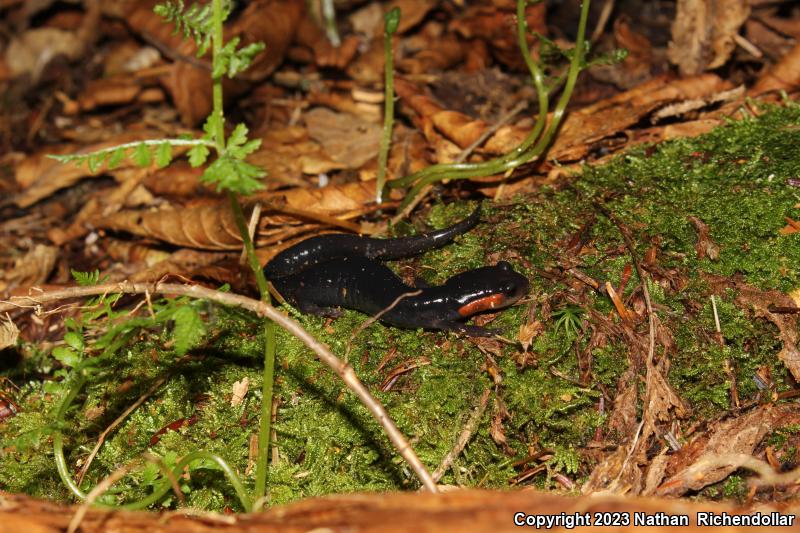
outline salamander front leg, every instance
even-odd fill
[[[498,330],[486,328],[480,326],[470,325],[455,321],[447,322],[442,321],[434,324],[435,329],[448,330],[474,337],[491,337],[500,334]]]

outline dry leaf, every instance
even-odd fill
[[[295,209],[321,212],[326,213],[338,213],[354,211],[360,213],[364,211],[366,206],[374,201],[375,193],[375,183],[363,182],[352,182],[348,183],[330,185],[322,188],[297,188],[274,193],[258,193],[252,197],[257,201],[261,200],[273,203],[285,202],[286,205]]]
[[[724,64],[729,58],[735,46],[734,38],[749,15],[750,8],[746,0],[678,0],[677,11],[672,29],[672,39],[668,51],[668,55],[672,63],[677,65],[682,75],[696,75]]]
[[[354,115],[347,113],[338,113],[325,108],[318,107],[310,110],[303,115],[310,136],[316,141],[320,143],[325,151],[333,160],[353,169],[357,169],[370,160],[377,156],[381,132],[381,127],[377,124],[368,122]]]
[[[462,61],[466,52],[465,44],[452,33],[441,34],[441,31],[430,31],[431,24],[415,36],[409,37],[406,41],[407,46],[419,50],[413,56],[399,59],[397,63],[398,70],[407,74],[420,75],[442,71],[451,67]]]
[[[12,346],[15,346],[19,335],[19,330],[13,321],[7,317],[6,319],[0,318],[0,351]]]
[[[787,226],[779,230],[779,234],[784,235],[790,235],[795,233],[800,232],[800,222],[796,221],[789,217],[784,217],[787,222]]]
[[[688,216],[687,218],[694,226],[698,234],[698,239],[695,245],[695,249],[697,254],[698,259],[702,259],[707,256],[712,260],[718,260],[720,249],[718,245],[711,239],[708,225],[698,218],[694,216]]]
[[[94,80],[90,80],[85,87],[78,99],[81,110],[88,111],[100,106],[117,105],[127,104],[135,100],[143,90],[142,82],[136,78],[125,76],[110,78],[102,78]]]
[[[601,140],[615,135],[640,121],[651,112],[669,103],[683,100],[704,98],[730,88],[730,84],[715,75],[706,74],[680,80],[668,80],[663,77],[655,78],[629,91],[623,92],[571,113],[567,117],[547,157],[561,161],[572,161],[580,159],[589,153],[593,144]],[[499,149],[504,153],[512,148],[511,146],[494,146],[491,139],[485,144],[485,149],[495,151]]]
[[[769,405],[756,408],[742,415],[722,421],[710,428],[707,433],[688,445],[672,458],[679,464],[677,473],[664,482],[654,493],[660,496],[680,496],[691,490],[697,490],[724,479],[737,469],[737,465],[719,464],[714,458],[721,455],[734,454],[752,454],[755,448],[765,436],[779,427],[795,423],[800,419],[800,414],[794,405]]]
[[[232,394],[230,402],[231,407],[235,407],[241,405],[248,391],[249,387],[249,377],[244,377],[243,379],[234,383],[232,387]]]
[[[314,175],[340,169],[349,168],[349,164],[338,160],[319,143],[311,139],[308,131],[304,128],[296,126],[271,130],[262,137],[262,146],[255,152],[248,157],[248,162],[269,170],[269,177],[266,181],[267,186],[271,189],[287,185],[307,187],[309,182],[302,174],[310,174]]]
[[[86,43],[76,32],[53,28],[37,28],[26,31],[18,37],[12,38],[6,51],[5,60],[13,76],[18,76],[22,74],[29,74],[33,80],[37,80],[46,66],[57,56],[63,56],[72,61],[78,59],[84,54]]]
[[[636,31],[631,25],[630,18],[624,15],[614,21],[614,37],[617,47],[627,50],[628,54],[623,62],[612,65],[600,65],[590,70],[589,74],[594,78],[602,81],[612,83],[619,88],[628,89],[644,82],[650,77],[653,60],[653,47],[645,35]]]
[[[655,457],[651,461],[647,468],[647,472],[645,477],[644,486],[642,492],[643,495],[650,495],[654,494],[656,490],[663,480],[665,475],[667,465],[670,459],[670,455],[667,455],[668,449],[667,447]]]
[[[457,33],[466,40],[483,42],[491,51],[493,56],[502,63],[513,68],[521,70],[525,68],[524,63],[518,48],[516,32],[512,30],[516,24],[515,6],[513,2],[491,2],[495,5],[487,5],[483,3],[470,4],[459,16],[449,24],[449,29]],[[526,6],[526,20],[531,33],[536,33],[547,36],[548,31],[545,21],[546,15],[546,2],[541,2]],[[529,42],[533,42],[533,37],[529,37]]]
[[[646,396],[643,408],[645,419],[648,424],[648,431],[655,425],[656,421],[667,422],[673,420],[673,415],[678,418],[684,418],[690,413],[691,409],[678,394],[666,379],[668,359],[663,358],[657,366],[648,361],[647,365],[646,386]]]
[[[165,209],[154,211],[122,211],[95,220],[95,227],[124,231],[139,236],[153,238],[181,246],[212,250],[231,250],[241,248],[242,242],[236,224],[229,206],[225,201],[180,209]]]
[[[769,310],[771,305],[778,307],[794,307],[795,303],[791,297],[776,290],[768,290],[764,291],[743,282],[732,282],[727,278],[706,274],[705,278],[718,294],[726,288],[732,287],[737,293],[736,301],[740,305],[754,308],[756,316],[767,318],[778,327],[780,339],[783,345],[778,357],[786,366],[796,381],[800,381],[800,350],[797,345],[800,340],[796,319],[794,316],[774,313]]]
[[[58,248],[48,246],[38,243],[35,247],[23,256],[15,260],[15,265],[9,272],[0,272],[0,277],[4,276],[9,288],[20,287],[27,288],[45,283],[49,276],[54,266],[59,254]]]
[[[503,448],[506,455],[512,456],[516,454],[508,445],[503,424],[504,420],[510,419],[510,415],[503,401],[496,396],[495,397],[495,406],[496,408],[491,420],[490,429],[490,434],[495,443]]]
[[[520,327],[518,335],[518,340],[522,345],[523,351],[527,352],[534,338],[540,334],[544,329],[543,323],[538,320],[534,320],[534,321],[523,324]]]
[[[642,476],[635,457],[630,456],[628,446],[620,446],[594,468],[586,482],[581,488],[581,494],[607,494],[611,493],[620,494],[638,494],[642,485]]]
[[[613,402],[613,408],[611,409],[608,424],[609,429],[621,437],[632,435],[636,428],[637,422],[638,379],[636,374],[632,369],[628,369],[619,379],[616,386],[617,394]]]

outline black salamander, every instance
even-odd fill
[[[440,286],[410,288],[387,267],[376,261],[403,258],[445,245],[477,224],[480,216],[479,206],[469,217],[447,228],[410,237],[391,239],[377,239],[344,234],[324,235],[308,239],[276,255],[264,268],[264,273],[279,293],[302,312],[326,316],[338,316],[335,307],[354,309],[374,316],[385,310],[379,320],[400,327],[459,331],[474,336],[490,336],[493,331],[462,323],[475,314],[512,305],[528,292],[529,282],[525,277],[514,271],[509,263],[501,261],[496,265],[471,270],[453,276]],[[420,294],[409,295],[397,301],[400,296],[416,292]],[[396,301],[395,306],[385,312]]]

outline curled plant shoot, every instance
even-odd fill
[[[567,105],[573,92],[578,75],[584,66],[585,46],[585,37],[590,1],[586,0],[582,3],[575,48],[571,51],[571,59],[561,95],[546,128],[550,91],[545,87],[542,69],[531,57],[527,44],[528,27],[524,12],[529,0],[517,0],[517,34],[519,47],[538,94],[539,112],[536,123],[531,131],[519,145],[504,155],[486,162],[474,163],[436,164],[404,177],[390,181],[387,186],[391,188],[411,187],[400,206],[401,210],[412,202],[426,186],[439,181],[480,177],[510,172],[519,166],[542,156],[552,140],[563,119]]]

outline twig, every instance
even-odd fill
[[[152,294],[169,295],[182,295],[210,300],[220,304],[243,308],[274,321],[314,351],[321,360],[332,369],[357,396],[383,428],[395,448],[412,469],[426,489],[433,493],[438,492],[434,481],[406,439],[391,419],[385,409],[370,393],[356,375],[352,367],[338,358],[325,346],[313,337],[295,321],[279,312],[269,304],[240,295],[222,292],[195,285],[187,285],[160,283],[136,283],[124,281],[83,287],[75,287],[49,292],[43,292],[35,297],[31,296],[12,297],[6,301],[0,301],[0,312],[21,307],[37,308],[43,304],[64,299],[111,293],[142,294],[149,290]]]
[[[427,184],[420,190],[414,199],[410,202],[393,217],[391,219],[391,223],[395,224],[407,217],[427,195],[429,191],[433,188],[433,184]]]
[[[463,163],[471,153],[480,146],[501,127],[509,122],[515,116],[528,106],[528,102],[520,102],[501,117],[493,124],[486,129],[477,139],[458,154],[454,159],[454,163]],[[391,219],[392,223],[395,224],[406,217],[428,193],[431,189],[433,185],[429,184],[422,188],[411,202]]]
[[[647,280],[642,269],[635,251],[635,247],[628,228],[612,213],[604,206],[598,202],[594,202],[594,206],[599,210],[613,223],[617,226],[622,236],[630,255],[640,281],[648,315],[649,321],[649,342],[647,362],[649,365],[653,363],[654,350],[655,344],[655,321],[656,317],[652,305],[649,290],[647,286]]]
[[[450,467],[458,455],[463,451],[479,424],[486,409],[491,391],[491,389],[485,389],[478,404],[473,411],[464,427],[459,435],[455,445],[447,454],[432,475],[434,481],[438,482]]]
[[[120,415],[102,432],[80,471],[77,480],[78,487],[80,486],[94,458],[105,440],[106,436],[118,426],[122,422],[148,398],[167,380],[166,376],[160,378],[142,395],[129,407]]]
[[[248,227],[248,232],[252,242],[255,238],[255,232],[259,223],[262,209],[261,203],[257,202],[254,207],[251,216]],[[240,266],[246,265],[247,261],[247,251],[246,247],[243,247],[239,261]]]
[[[474,141],[458,154],[454,161],[456,163],[464,162],[471,153],[480,146],[494,134],[498,130],[512,120],[514,117],[528,106],[528,101],[520,101],[515,106],[500,117],[496,122],[491,125]]]
[[[595,43],[603,33],[604,28],[607,23],[614,8],[615,0],[606,0],[602,9],[595,28],[589,40],[591,43]]]
[[[422,290],[417,290],[404,293],[395,298],[395,300],[387,307],[383,309],[375,315],[370,317],[358,326],[353,332],[347,344],[345,355],[345,361],[347,361],[352,347],[352,343],[357,336],[366,328],[380,319],[385,314],[397,306],[400,302],[406,298],[418,295],[422,293]]]
[[[123,477],[142,462],[142,458],[137,459],[117,469],[97,484],[89,493],[86,499],[76,511],[69,523],[66,533],[74,533],[78,528],[83,518],[93,503],[117,481]]]
[[[787,485],[797,483],[800,478],[800,467],[785,473],[778,473],[766,462],[747,454],[732,454],[710,455],[699,460],[681,473],[681,479],[691,479],[705,475],[715,470],[732,468],[731,472],[740,468],[745,468],[754,472],[758,475],[758,479],[749,480],[749,485],[757,487]]]
[[[632,260],[640,282],[648,314],[649,330],[649,342],[646,366],[648,375],[645,399],[652,393],[649,376],[651,372],[658,372],[653,362],[655,345],[655,339],[656,317],[652,305],[646,278],[637,257],[634,244],[627,227],[612,213],[599,202],[594,202],[595,207],[599,210],[619,229]],[[620,479],[635,451],[643,429],[648,416],[648,412],[642,412],[642,418],[622,466],[614,481],[614,485]],[[643,410],[647,410],[647,402]]]
[[[176,62],[184,62],[189,64],[196,68],[211,72],[211,65],[207,62],[190,55],[184,54],[177,52],[175,48],[166,45],[159,39],[154,36],[148,30],[139,32],[139,35],[143,40],[158,50],[160,53]]]

